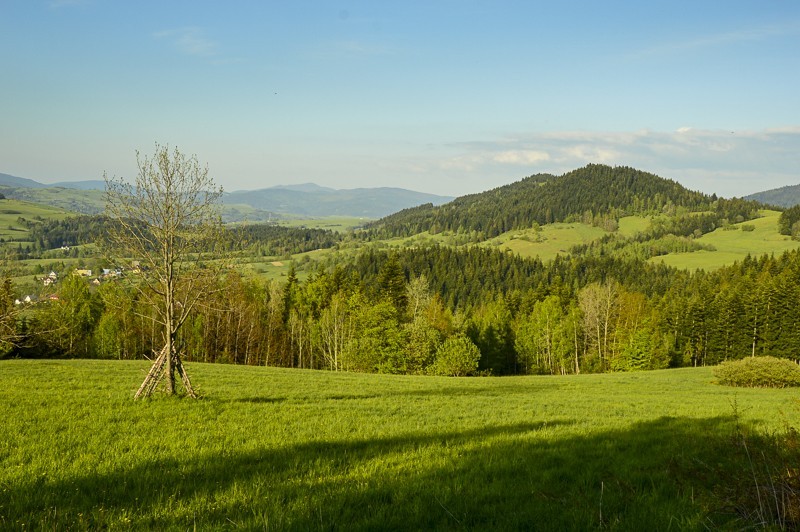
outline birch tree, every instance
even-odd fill
[[[156,144],[153,156],[136,154],[138,173],[133,183],[104,175],[106,186],[106,213],[110,223],[104,242],[117,261],[138,261],[137,275],[132,280],[133,286],[149,299],[153,307],[152,319],[161,331],[163,346],[135,397],[150,396],[162,378],[166,379],[166,394],[175,394],[175,371],[179,374],[188,395],[197,397],[181,362],[181,354],[176,341],[178,332],[197,305],[207,298],[216,285],[215,281],[223,265],[219,259],[223,241],[219,202],[222,192],[209,175],[207,166],[201,165],[195,156],[188,157],[178,150]]]
[[[586,336],[595,346],[602,371],[607,369],[611,346],[609,344],[612,339],[615,320],[619,310],[618,293],[618,284],[614,281],[609,281],[603,284],[594,283],[587,286],[581,290],[578,296],[579,305],[583,315],[583,324]]]

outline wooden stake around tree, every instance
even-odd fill
[[[167,360],[167,355],[165,346],[153,363],[145,379],[136,393],[133,399],[138,399],[142,397],[147,398],[154,392],[158,385],[165,375],[165,367]],[[187,395],[193,398],[198,398],[185,371],[181,360],[177,353],[173,351],[172,356],[172,367],[177,370],[184,386]]]

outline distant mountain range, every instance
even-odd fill
[[[429,203],[439,205],[446,203],[454,198],[423,193],[399,188],[382,188],[333,189],[310,183],[295,185],[284,185],[249,191],[234,191],[223,195],[223,216],[230,221],[245,220],[254,221],[273,219],[277,216],[321,217],[330,216],[349,216],[376,219],[404,209]],[[103,211],[102,191],[106,188],[103,180],[96,180],[45,184],[29,179],[0,173],[0,191],[8,197],[40,203],[88,214],[94,214]]]
[[[454,198],[422,193],[399,188],[363,188],[338,190],[319,186],[314,184],[280,186],[250,191],[237,191],[223,194],[223,202],[227,205],[243,204],[261,210],[284,214],[291,214],[307,216],[354,216],[373,219],[382,217],[406,208],[430,203],[441,206]]]
[[[800,184],[796,185],[786,186],[761,192],[755,193],[745,197],[744,199],[754,200],[768,204],[788,208],[800,204]]]

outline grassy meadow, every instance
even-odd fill
[[[761,211],[761,217],[731,226],[731,229],[720,228],[697,239],[699,243],[712,245],[716,251],[697,251],[690,253],[675,253],[650,259],[653,262],[662,262],[668,265],[683,269],[698,270],[711,270],[742,261],[748,254],[752,256],[759,256],[763,254],[779,254],[800,247],[800,241],[792,240],[789,236],[781,235],[778,231],[777,225],[780,211]],[[754,229],[750,231],[743,230],[743,226],[750,226]]]
[[[103,211],[105,204],[104,190],[82,190],[60,187],[34,188],[14,188],[9,191],[4,187],[0,187],[0,192],[4,192],[7,196],[17,198],[11,201],[19,200],[29,205],[35,205],[36,208],[51,209],[55,211],[68,211],[72,213],[99,213]]]
[[[197,401],[160,396],[137,403],[131,397],[146,373],[147,362],[7,360],[0,363],[0,529],[297,529],[301,530],[450,529],[513,529],[578,530],[605,527],[627,530],[658,529],[739,528],[747,524],[732,505],[730,491],[742,479],[753,479],[752,468],[736,434],[741,431],[753,433],[750,449],[757,456],[759,436],[798,421],[797,391],[725,388],[714,384],[710,368],[563,377],[457,378],[371,375],[188,363],[188,371],[205,398]]]
[[[558,255],[566,255],[573,246],[587,243],[600,238],[607,234],[606,230],[586,224],[576,222],[572,223],[554,223],[541,226],[540,231],[528,230],[507,232],[494,239],[490,239],[486,245],[495,246],[502,250],[510,251],[525,258],[539,257],[543,261],[552,260]]]
[[[6,243],[5,246],[16,246],[18,242],[26,243],[30,233],[27,227],[19,223],[18,219],[22,218],[32,221],[38,217],[45,219],[62,219],[76,215],[72,212],[62,209],[15,199],[5,199],[0,201],[0,237],[6,241],[14,240],[14,243]]]
[[[328,216],[326,217],[304,218],[298,218],[288,217],[280,222],[280,224],[289,227],[303,227],[315,229],[325,229],[337,232],[346,232],[354,228],[362,226],[371,220],[367,218],[348,216]]]

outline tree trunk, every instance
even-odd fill
[[[168,354],[167,357],[165,370],[167,381],[167,388],[166,390],[168,395],[173,395],[175,392],[175,377],[174,373],[175,367],[175,359],[177,356],[175,352],[174,339],[171,333],[167,335],[167,340],[165,348]]]

